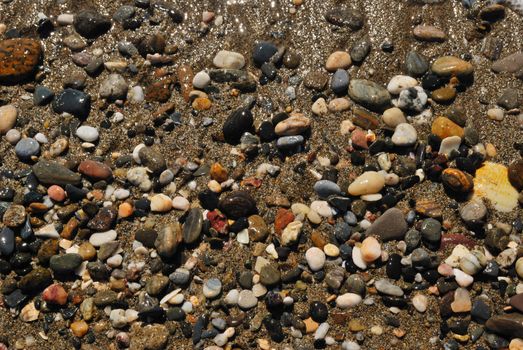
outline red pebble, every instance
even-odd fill
[[[476,245],[475,241],[469,237],[461,234],[443,234],[441,240],[440,250],[444,250],[449,247],[453,247],[459,244],[461,244],[471,249]]]
[[[224,234],[228,232],[228,224],[226,216],[217,210],[212,210],[214,211],[209,211],[207,214],[207,218],[210,222],[211,223],[211,227],[221,234]]]
[[[65,200],[66,196],[66,194],[63,188],[57,185],[53,185],[49,187],[47,191],[48,194],[51,199],[57,202],[61,202]]]
[[[368,148],[367,141],[367,136],[366,132],[361,129],[358,128],[353,131],[351,137],[353,147],[354,146],[361,149],[366,149]]]
[[[111,168],[107,165],[103,163],[91,160],[83,160],[78,167],[78,171],[82,174],[96,180],[104,180],[112,176],[112,172]]]
[[[274,223],[275,229],[275,233],[279,235],[281,234],[283,230],[289,223],[293,222],[295,218],[292,212],[289,210],[282,208],[281,208],[277,211]]]
[[[61,305],[65,305],[67,302],[68,293],[65,290],[60,284],[55,283],[49,286],[43,291],[42,295],[42,299],[47,302],[53,304]]]

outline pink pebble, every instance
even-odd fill
[[[438,266],[438,273],[443,276],[448,277],[452,276],[454,274],[453,272],[453,268],[449,265],[445,263],[443,263]]]
[[[53,185],[49,187],[47,192],[50,198],[55,201],[60,202],[64,201],[66,197],[66,194],[63,188],[57,185]]]

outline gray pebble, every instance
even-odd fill
[[[18,142],[15,147],[15,152],[18,157],[22,160],[28,160],[33,156],[35,156],[39,154],[40,150],[40,146],[38,142],[34,139],[32,138],[24,138],[19,141]]]

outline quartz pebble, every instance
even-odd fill
[[[387,88],[388,92],[394,95],[399,95],[402,90],[414,87],[418,85],[418,83],[416,79],[409,76],[403,75],[397,75],[393,77],[392,77],[387,86]]]
[[[326,257],[324,252],[320,249],[316,247],[312,247],[307,250],[305,254],[305,258],[306,258],[308,264],[312,271],[317,271],[322,269],[325,263]]]
[[[398,146],[409,146],[415,144],[417,140],[417,133],[415,128],[411,125],[407,123],[401,123],[396,126],[395,131],[391,139],[394,144]]]
[[[17,118],[18,112],[15,106],[11,105],[3,105],[5,106],[0,106],[0,135],[6,134],[9,130],[13,128],[16,122]]]
[[[234,69],[242,69],[245,65],[245,60],[244,56],[239,53],[231,51],[221,50],[215,56],[213,60],[213,64],[219,68]]]
[[[344,51],[336,51],[329,56],[326,62],[325,67],[329,72],[333,72],[337,70],[338,69],[345,69],[349,68],[352,62],[349,53]]]
[[[385,181],[383,176],[377,172],[371,171],[367,171],[355,179],[349,186],[348,191],[351,195],[356,196],[369,194],[373,194],[378,192],[385,186]]]

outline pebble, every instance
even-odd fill
[[[213,59],[213,63],[216,67],[220,68],[231,69],[242,69],[245,65],[245,60],[244,56],[239,53],[225,50],[222,50],[217,53]]]
[[[393,284],[387,280],[385,279],[380,279],[375,282],[375,286],[377,290],[381,293],[392,296],[400,297],[404,295],[403,291],[400,287]]]
[[[405,66],[406,72],[410,75],[414,77],[418,77],[422,76],[427,72],[429,68],[429,64],[426,58],[415,51],[409,51],[406,56],[405,62]]]
[[[515,73],[523,69],[523,52],[516,52],[494,62],[493,63],[491,69],[496,73],[506,72],[511,73]]]
[[[117,234],[118,233],[114,230],[108,230],[110,231],[94,233],[90,236],[89,241],[94,247],[99,247],[105,244],[113,241],[116,240]]]
[[[428,300],[426,296],[422,294],[416,294],[412,299],[412,303],[414,307],[418,312],[423,313],[427,310]]]
[[[357,41],[353,45],[350,50],[350,56],[352,60],[356,63],[362,63],[369,53],[371,49],[371,44],[369,40],[365,38],[362,39]]]
[[[330,85],[332,90],[336,95],[341,96],[346,95],[348,91],[349,81],[349,75],[347,71],[343,69],[337,69],[333,75],[331,79],[331,85]]]
[[[256,65],[260,67],[265,63],[270,61],[273,56],[278,52],[277,46],[270,42],[264,41],[260,41],[255,44],[253,49],[252,56],[253,61]]]
[[[403,213],[400,209],[396,208],[390,208],[383,213],[380,217],[379,216],[365,232],[366,236],[377,235],[384,241],[392,240],[396,239],[398,240],[403,238],[408,228]]]
[[[42,46],[38,40],[27,38],[13,38],[0,41],[0,83],[17,84],[25,81],[32,77],[41,61],[43,54]]]
[[[461,144],[461,138],[457,136],[449,136],[451,137],[447,137],[441,141],[440,150],[439,148],[439,153],[442,154],[447,155],[445,156],[449,157],[452,151],[458,151],[459,147]]]
[[[76,32],[84,37],[89,39],[93,39],[98,37],[106,33],[111,27],[111,23],[110,19],[93,10],[87,9],[79,12],[74,16],[74,20],[73,25]]]
[[[428,95],[422,87],[416,86],[411,88],[405,89],[400,92],[396,106],[404,110],[419,112],[423,111],[428,100]]]
[[[113,101],[118,99],[125,100],[127,96],[128,85],[124,78],[119,74],[112,73],[108,75],[106,79],[101,82],[99,90],[100,97]]]
[[[219,205],[220,210],[229,218],[234,219],[238,219],[242,217],[247,217],[251,215],[256,213],[256,202],[248,192],[244,191],[234,191],[229,194],[224,198],[220,200]],[[190,210],[193,211],[194,209]]]
[[[59,274],[68,274],[72,272],[79,267],[83,260],[79,254],[71,253],[61,255],[56,255],[52,256],[49,262],[49,266],[54,273]]]
[[[381,250],[381,245],[376,238],[372,237],[366,237],[363,241],[360,247],[361,255],[362,258],[365,263],[371,263],[378,259],[381,255],[382,251]]]
[[[422,41],[435,42],[441,42],[446,41],[447,37],[444,31],[439,28],[434,26],[424,25],[419,25],[413,28],[413,33],[415,38]]]
[[[448,77],[451,76],[456,76],[461,77],[470,75],[474,70],[472,64],[459,58],[452,56],[443,56],[436,59],[433,63],[431,67],[432,72],[440,76]]]
[[[504,90],[497,100],[497,105],[506,109],[507,110],[509,110],[517,108],[520,106],[521,102],[520,96],[517,89],[513,89],[509,88]]]
[[[342,309],[351,308],[356,306],[362,302],[362,298],[360,295],[353,293],[345,293],[341,295],[339,295],[336,299],[336,306]]]
[[[383,112],[382,119],[385,124],[389,127],[392,128],[396,128],[398,124],[406,123],[406,119],[402,110],[396,107],[392,107],[392,108],[387,109]]]
[[[351,58],[348,52],[342,51],[337,51],[333,53],[328,57],[328,58],[325,65],[326,70],[330,72],[334,72],[339,69],[345,69],[349,68],[352,63]]]
[[[492,120],[501,121],[504,119],[504,113],[502,109],[498,108],[492,108],[487,110],[487,117]]]
[[[362,28],[364,24],[364,16],[362,12],[356,9],[348,7],[335,6],[331,9],[325,14],[325,18],[328,23],[338,26],[343,27],[347,27],[352,30],[356,31]]]
[[[89,142],[93,142],[97,141],[99,137],[99,133],[97,129],[94,127],[93,127],[85,125],[79,127],[76,131],[76,135],[81,139],[84,141]]]
[[[172,207],[172,199],[167,196],[163,194],[156,194],[150,198],[151,203],[150,204],[150,208],[152,212],[168,212]]]
[[[207,87],[210,83],[211,79],[208,73],[204,71],[200,71],[194,75],[192,82],[193,86],[198,89],[203,89]]]
[[[403,90],[414,87],[418,85],[418,81],[416,79],[406,75],[397,75],[393,77],[392,77],[387,86],[387,89],[389,93],[393,95],[397,95],[401,93]]]
[[[460,210],[459,213],[461,218],[465,223],[469,225],[481,223],[486,216],[487,216],[488,210],[482,199],[478,198],[479,199],[473,199],[465,204]]]
[[[383,176],[377,172],[373,171],[368,171],[357,177],[349,186],[348,189],[349,194],[356,196],[378,193],[385,185],[385,181]]]
[[[231,113],[226,120],[224,124],[222,129],[225,140],[229,143],[233,144],[237,144],[240,140],[241,136],[246,132],[250,131],[253,127],[253,115],[249,109],[240,108]]]
[[[457,288],[454,293],[454,300],[451,304],[451,308],[454,313],[469,312],[471,311],[472,305],[470,298],[470,295],[468,290],[464,288]]]
[[[0,106],[0,135],[4,135],[5,134],[15,126],[17,118],[18,112],[15,106],[9,104],[9,105]]]
[[[341,193],[341,190],[339,186],[334,182],[327,180],[318,180],[314,185],[314,190],[318,195],[321,198],[326,198],[332,195],[336,195]]]
[[[523,190],[523,159],[513,161],[509,166],[508,169],[508,179],[513,186],[519,191]]]
[[[326,259],[325,253],[320,249],[316,247],[312,247],[307,250],[305,254],[305,257],[309,266],[312,271],[318,271],[322,269],[325,263]]]
[[[86,119],[90,112],[91,106],[91,99],[90,95],[78,90],[68,88],[61,91],[63,92],[58,93],[53,101],[52,106],[55,113],[68,113],[82,119]]]
[[[401,123],[396,126],[395,131],[391,139],[393,143],[397,146],[410,146],[415,144],[417,140],[417,133],[415,128],[411,125],[407,123]]]
[[[351,99],[365,107],[375,111],[380,111],[385,109],[389,104],[390,106],[391,98],[389,92],[380,85],[371,81],[362,79],[352,79],[349,84],[349,88],[348,92]]]
[[[242,290],[239,294],[236,302],[240,308],[245,310],[250,309],[254,307],[258,304],[258,300],[252,291],[248,290]],[[230,299],[235,299],[230,297],[229,299],[229,303],[232,304]]]
[[[348,99],[344,98],[335,98],[329,102],[328,107],[329,111],[336,112],[341,112],[349,109],[350,107],[350,102]]]
[[[183,226],[183,241],[188,244],[192,244],[198,240],[201,234],[203,222],[203,217],[201,209],[197,208],[192,208],[186,218],[185,222]]]
[[[453,136],[457,136],[463,139],[464,133],[463,128],[449,119],[445,117],[437,117],[432,124],[431,130],[433,134],[437,136],[441,139],[445,139],[446,137]]]
[[[3,256],[9,256],[14,252],[15,246],[15,234],[13,230],[8,227],[4,227],[0,232],[0,255]]]
[[[16,144],[21,138],[21,132],[15,129],[9,129],[5,135],[6,141],[7,141],[12,145],[16,145]]]
[[[216,278],[211,278],[204,283],[203,288],[203,293],[206,298],[214,298],[218,296],[221,292],[222,288],[222,284],[220,280]]]
[[[30,157],[37,156],[40,152],[40,145],[35,139],[27,137],[28,138],[23,138],[19,141],[17,143],[15,147],[15,152],[18,158],[22,160],[28,160],[32,158]]]
[[[309,118],[299,115],[295,115],[297,116],[292,116],[280,122],[276,125],[274,130],[277,136],[291,136],[300,134],[304,132],[310,128],[311,122]]]
[[[320,97],[314,102],[311,108],[311,110],[314,114],[319,116],[328,114],[328,107],[326,102],[325,99]],[[285,121],[280,122],[281,123]]]

